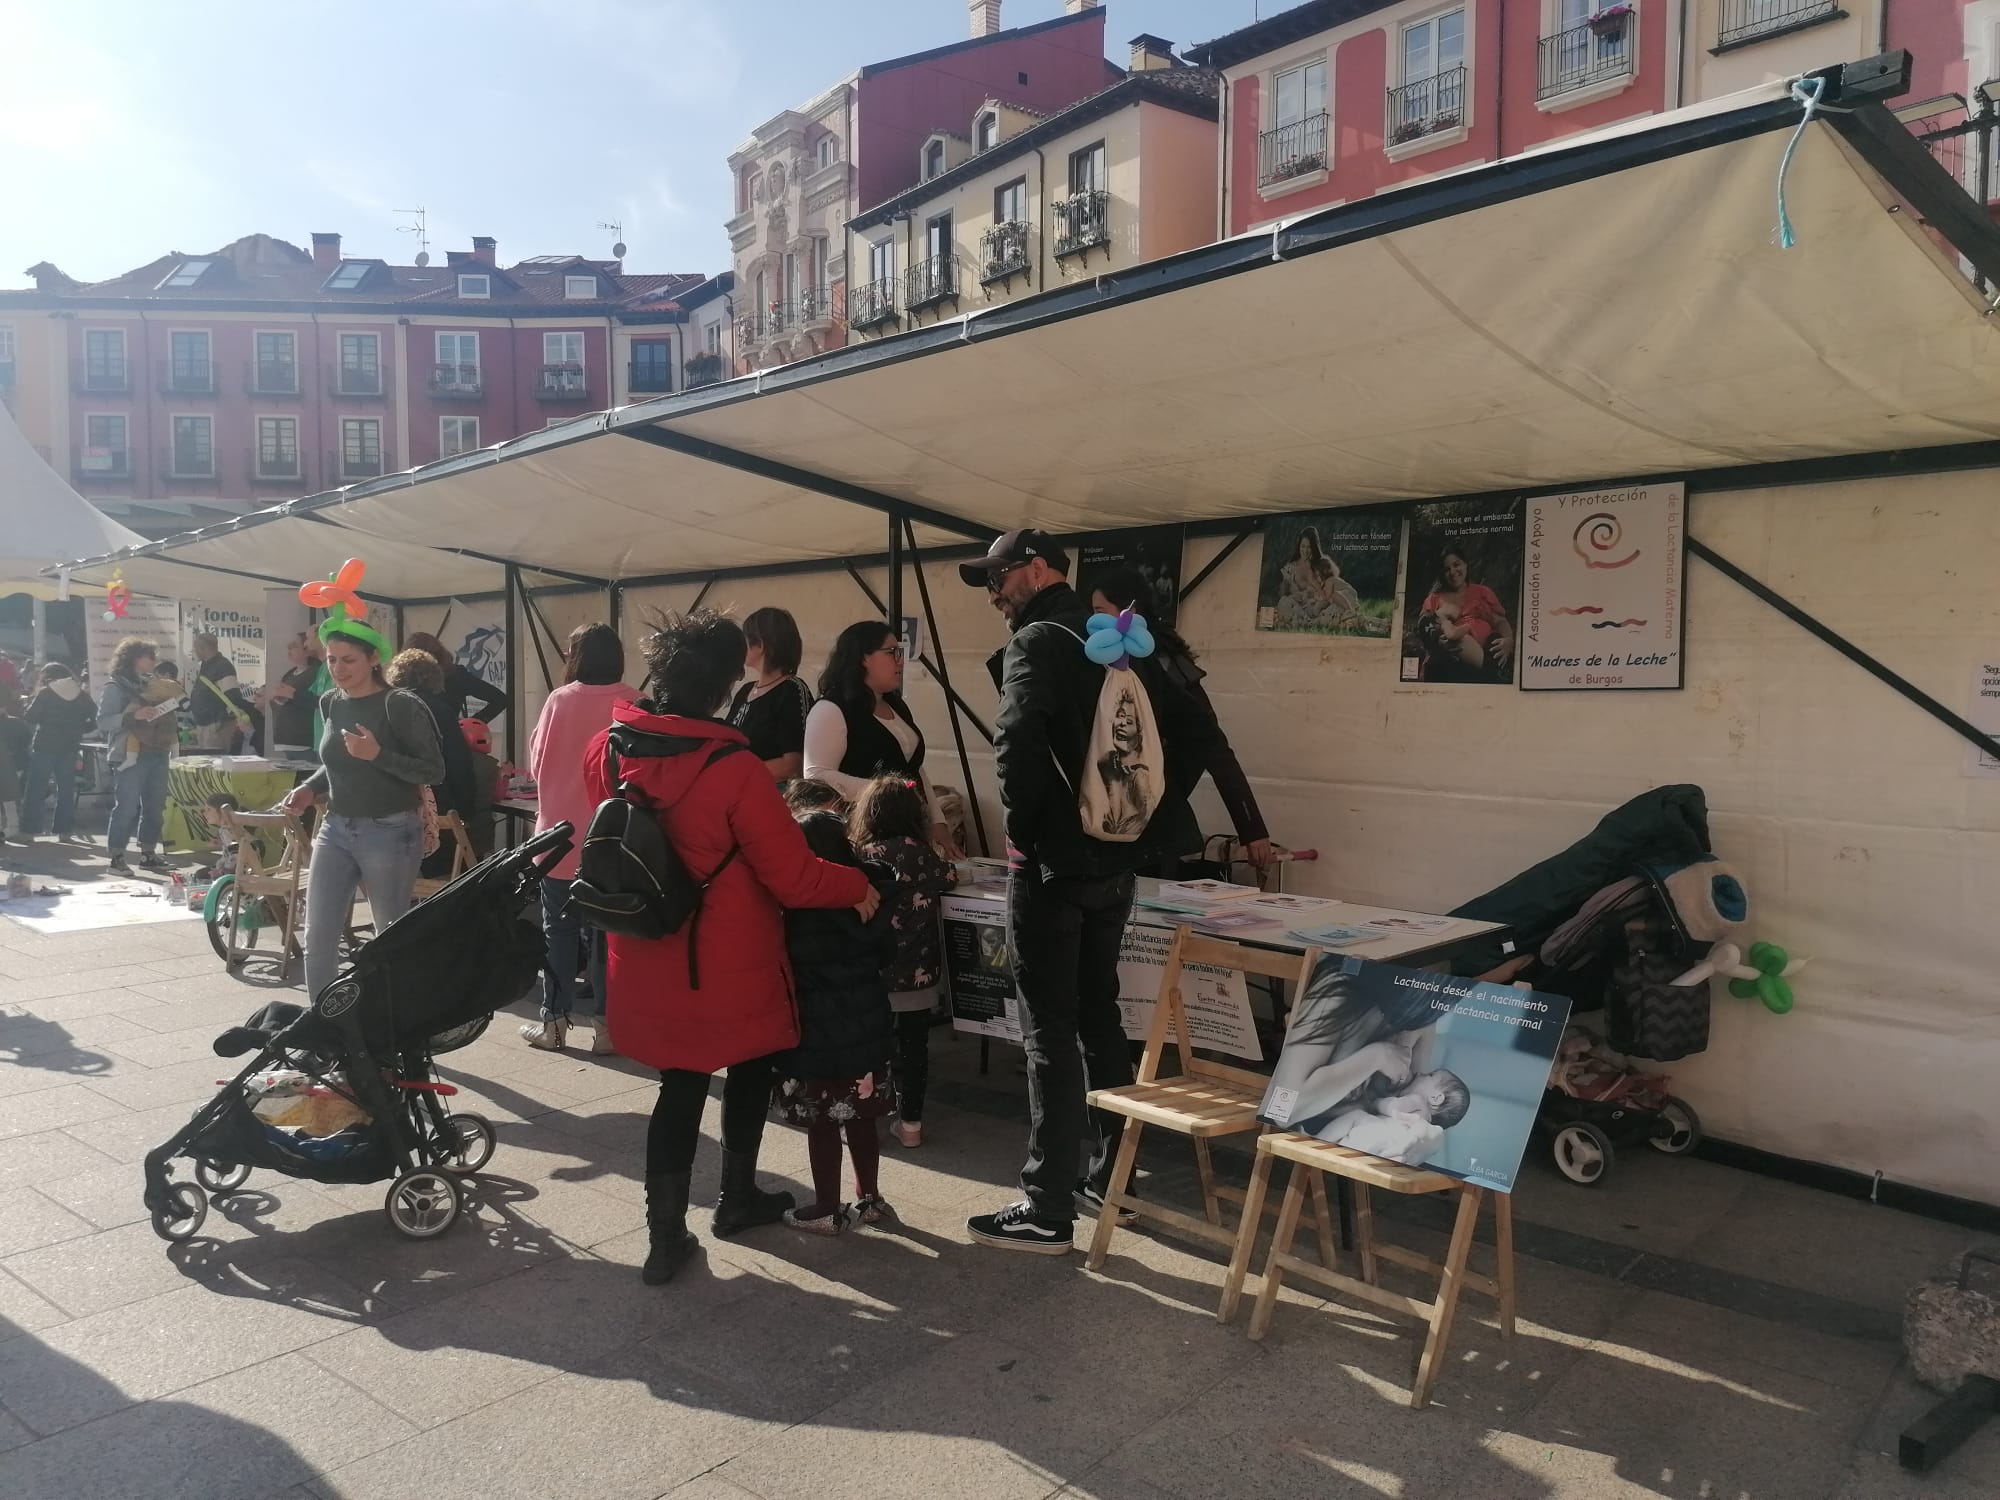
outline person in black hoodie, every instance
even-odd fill
[[[785,915],[786,947],[795,981],[800,1030],[800,1045],[775,1059],[774,1104],[787,1121],[805,1127],[816,1201],[783,1214],[784,1222],[800,1231],[831,1236],[845,1229],[850,1216],[840,1197],[841,1144],[844,1136],[855,1173],[857,1197],[851,1214],[863,1224],[879,1224],[894,1217],[879,1191],[880,1150],[877,1121],[892,1109],[889,1061],[896,1031],[883,970],[895,953],[895,938],[886,902],[865,925],[854,908],[790,910]],[[830,863],[859,867],[842,818],[832,811],[809,811],[797,819],[812,854]],[[894,884],[893,873],[878,867],[869,874],[877,885]]]
[[[95,725],[96,707],[70,668],[54,661],[40,669],[37,689],[24,715],[32,733],[21,797],[21,835],[32,839],[47,832],[66,842],[75,837],[76,767],[82,737]],[[41,804],[52,789],[54,794],[53,821],[45,821]]]
[[[960,566],[965,583],[984,588],[1012,631],[1011,641],[988,662],[1001,698],[993,743],[1009,853],[1008,928],[1030,1085],[1030,1151],[1021,1177],[1026,1199],[968,1221],[968,1232],[982,1244],[1059,1255],[1071,1249],[1078,1206],[1100,1209],[1117,1137],[1117,1118],[1103,1111],[1087,1122],[1086,1088],[1122,1087],[1132,1081],[1132,1056],[1123,1032],[1117,967],[1134,891],[1134,871],[1156,867],[1170,844],[1175,814],[1214,755],[1221,734],[1214,720],[1149,657],[1130,662],[1151,702],[1162,742],[1167,792],[1135,842],[1107,843],[1085,832],[1077,801],[1105,671],[1084,654],[1090,609],[1068,584],[1068,556],[1054,537],[1023,529],[1000,536],[983,559]],[[1091,1160],[1080,1181],[1077,1169],[1087,1123],[1093,1132]]]

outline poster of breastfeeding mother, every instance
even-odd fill
[[[1410,507],[1410,540],[1405,588],[1400,677],[1404,682],[1513,685],[1517,660],[1522,550],[1522,508],[1519,500],[1430,501]]]
[[[1265,522],[1255,628],[1266,631],[1386,638],[1392,634],[1402,523],[1400,511],[1373,509],[1347,509],[1274,517]]]
[[[1428,1168],[1495,1191],[1512,1191],[1569,1015],[1569,999],[1514,987],[1336,956],[1324,957],[1294,1011],[1259,1116],[1265,1122],[1399,1163]]]
[[[1675,483],[1575,492],[1528,500],[1524,558],[1525,593],[1519,653],[1523,691],[1680,689],[1683,685],[1685,521],[1685,486]]]

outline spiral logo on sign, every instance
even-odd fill
[[[1635,548],[1620,559],[1610,560],[1603,555],[1617,551],[1622,544],[1622,527],[1616,516],[1600,515],[1585,518],[1578,526],[1573,536],[1573,548],[1588,568],[1601,570],[1621,568],[1633,562],[1640,554],[1640,549]]]

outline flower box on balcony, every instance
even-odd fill
[[[1593,34],[1601,38],[1614,39],[1622,36],[1625,32],[1632,13],[1629,5],[1617,4],[1595,13],[1586,22]]]
[[[1269,180],[1280,181],[1324,170],[1327,164],[1325,154],[1321,151],[1283,159],[1274,165]]]

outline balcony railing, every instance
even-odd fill
[[[168,480],[188,480],[209,481],[217,477],[213,449],[203,450],[193,448],[177,449],[170,447],[162,454],[161,477]]]
[[[296,449],[288,453],[277,451],[261,454],[253,450],[248,456],[248,465],[253,481],[297,482],[301,477],[301,461]]]
[[[1634,7],[1614,7],[1585,23],[1539,40],[1538,99],[1544,99],[1632,74],[1633,68],[1633,41],[1638,19]]]
[[[346,396],[379,396],[383,394],[383,381],[380,367],[343,365],[338,368],[333,387],[336,394]]]
[[[801,326],[824,327],[836,321],[833,290],[830,286],[804,290],[797,301],[797,321]]]
[[[956,255],[936,256],[911,266],[906,274],[905,307],[912,312],[935,306],[958,295],[958,265]]]
[[[997,224],[983,233],[981,245],[981,281],[984,286],[1028,272],[1029,264],[1028,225],[1020,221],[1008,221]]]
[[[1093,247],[1108,246],[1110,239],[1108,224],[1109,191],[1100,189],[1080,192],[1053,205],[1054,237],[1053,254],[1059,259],[1086,252]]]
[[[433,365],[430,383],[431,392],[436,397],[475,399],[481,396],[483,391],[481,369],[477,363],[444,363]]]
[[[704,352],[691,357],[684,362],[685,388],[692,389],[721,381],[723,374],[723,360],[721,354]]]
[[[355,480],[380,476],[383,471],[382,461],[379,455],[372,457],[351,457],[343,455],[339,464],[338,473],[343,480]]]
[[[634,393],[664,393],[673,391],[671,364],[654,361],[642,362],[635,359],[628,363],[628,389]]]
[[[1835,0],[1722,0],[1717,50],[1748,44],[1770,36],[1840,18],[1846,15]]]
[[[587,375],[582,365],[573,363],[544,364],[539,370],[535,388],[536,399],[547,401],[573,401],[587,399],[589,393]]]
[[[80,384],[81,391],[90,394],[120,394],[129,392],[130,384],[127,368],[122,365],[85,371]]]
[[[11,388],[16,384],[16,365],[12,358],[0,360],[0,389]]]
[[[295,395],[299,393],[299,373],[297,363],[290,361],[258,361],[249,366],[247,388],[251,395]]]
[[[851,287],[848,291],[848,326],[858,331],[866,331],[895,323],[899,316],[896,278],[885,278]]]
[[[74,456],[74,471],[84,480],[122,479],[131,477],[129,448],[121,447],[94,447],[84,446],[77,449]]]
[[[213,394],[215,390],[214,366],[211,362],[205,360],[196,362],[163,362],[160,367],[160,388],[163,393],[180,395],[197,394]]]
[[[1418,140],[1427,135],[1455,129],[1464,122],[1464,102],[1467,71],[1463,65],[1389,89],[1387,96],[1387,126],[1389,144],[1398,145]]]
[[[1329,117],[1324,111],[1261,134],[1259,138],[1259,183],[1265,185],[1326,169],[1328,162]]]
[[[1983,162],[1986,180],[1983,198],[1990,205],[2000,200],[2000,117],[1981,117],[1919,135],[1921,142],[1939,164],[1975,198],[1981,197],[1977,185]]]

